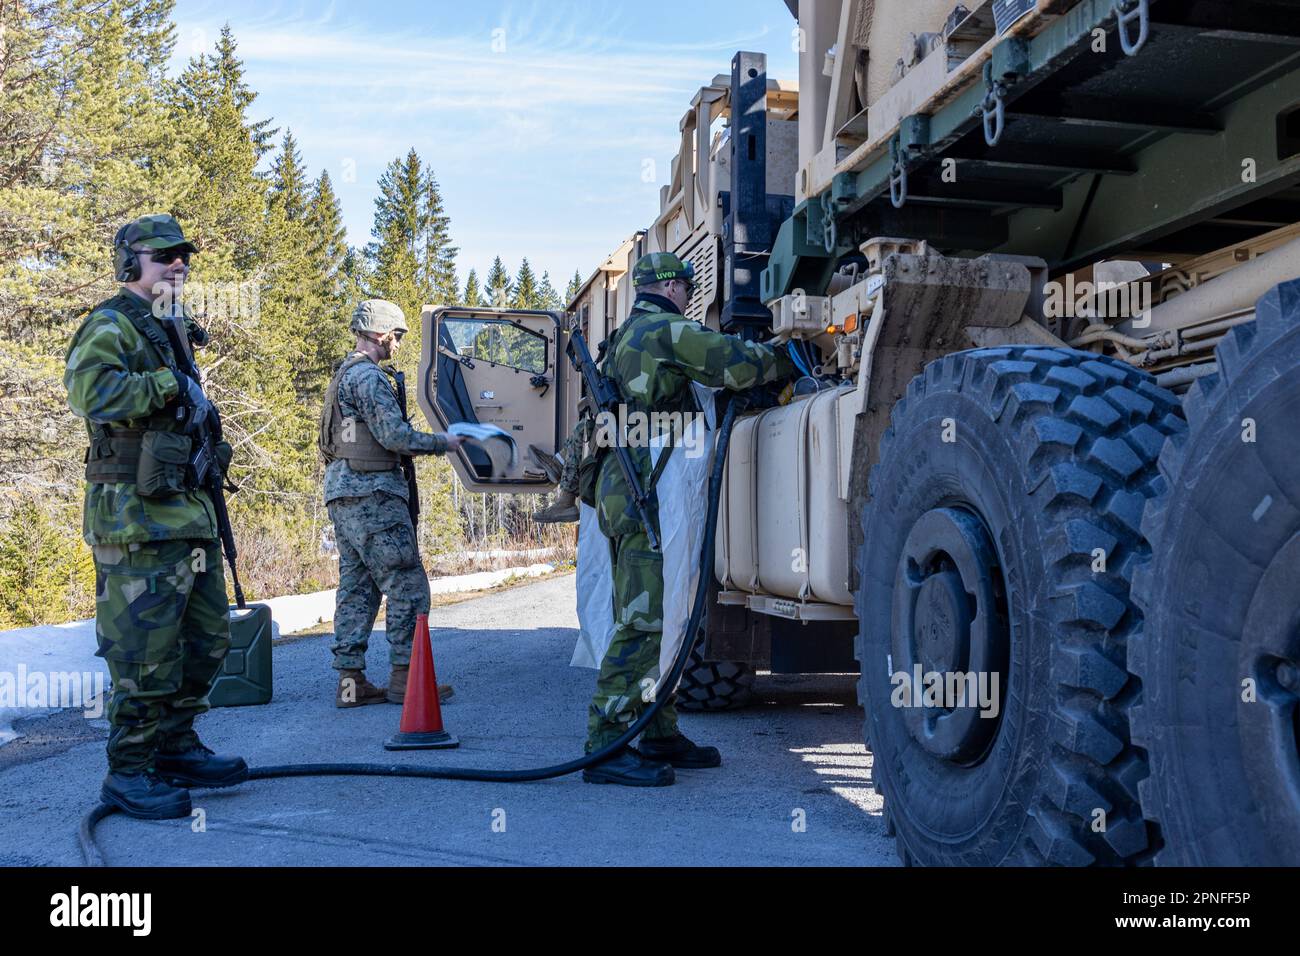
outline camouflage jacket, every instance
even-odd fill
[[[611,352],[606,356],[602,371],[617,383],[630,411],[655,412],[691,412],[697,410],[690,386],[693,381],[709,387],[740,391],[792,376],[795,368],[786,354],[769,346],[714,331],[671,310],[668,301],[657,296],[638,297],[628,319],[620,326]],[[642,527],[615,455],[606,454],[601,465],[596,490],[601,528],[608,537],[631,533]],[[640,473],[643,487],[649,492],[652,473],[651,457],[647,447],[632,447],[631,452]]]
[[[387,370],[370,359],[348,368],[339,383],[337,398],[344,418],[354,417],[364,421],[379,445],[401,455],[444,454],[447,445],[441,435],[417,431],[402,413],[394,381]],[[342,458],[327,464],[324,481],[324,496],[326,504],[338,498],[367,496],[376,492],[385,492],[406,500],[408,496],[407,483],[400,466],[385,471],[363,472],[354,470]]]
[[[161,321],[154,317],[149,302],[123,287],[116,296],[97,305],[73,336],[67,353],[64,380],[71,410],[87,422],[88,432],[93,425],[178,430],[179,424],[163,421],[160,414],[178,395],[178,383],[170,368],[176,361]],[[202,490],[161,498],[143,498],[137,494],[134,482],[87,483],[82,534],[90,545],[185,539],[216,539],[216,521],[211,502]],[[145,323],[155,323],[164,334],[165,353],[141,335],[128,318],[128,311]],[[187,315],[187,328],[194,334],[196,327]]]

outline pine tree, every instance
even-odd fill
[[[244,116],[258,95],[243,81],[244,66],[236,53],[237,45],[230,27],[227,22],[222,29],[216,45],[216,53],[210,57],[211,68],[221,80],[223,87],[231,93],[234,107]],[[270,118],[246,124],[257,160],[272,150],[272,139],[278,130],[269,126],[272,121]]]
[[[575,269],[575,272],[566,289],[564,306],[567,308],[582,289],[583,282],[579,271]]]
[[[323,169],[313,185],[305,216],[305,228],[308,254],[307,281],[312,285],[316,311],[307,317],[303,330],[303,368],[299,376],[300,389],[314,406],[324,391],[335,365],[350,349],[352,341],[348,323],[356,295],[347,272],[348,258],[352,253],[347,244],[347,230],[343,228],[343,213],[328,174]]]
[[[109,271],[111,240],[118,226],[134,216],[167,208],[195,182],[196,174],[179,162],[180,150],[164,106],[158,101],[159,65],[170,54],[174,30],[167,19],[171,3],[160,0],[114,0],[105,3],[25,2],[0,6],[0,259],[0,321],[11,336],[30,341],[43,332],[60,350],[78,315],[109,294],[114,286]]]
[[[526,257],[522,261],[520,269],[516,277],[511,307],[519,309],[534,309],[539,307],[539,292],[534,274]]]
[[[269,286],[262,307],[283,318],[285,335],[282,356],[291,366],[295,392],[300,403],[312,404],[323,392],[333,357],[324,349],[339,342],[339,315],[326,251],[309,216],[313,211],[313,197],[308,193],[307,176],[291,132],[286,132],[281,148],[273,162],[269,177],[264,242],[264,251],[278,280]]]
[[[458,249],[451,244],[450,227],[436,179],[412,148],[405,156],[390,163],[380,178],[372,234],[375,240],[365,249],[375,293],[396,302],[404,311],[412,328],[412,340],[399,364],[413,369],[421,349],[418,318],[424,304],[456,303],[460,296],[455,261]]]
[[[282,208],[286,218],[292,221],[301,221],[305,217],[309,200],[306,173],[292,130],[287,130],[278,155],[272,165],[270,176],[269,200],[272,206]]]
[[[421,211],[424,233],[421,254],[425,286],[433,292],[429,301],[436,304],[454,304],[460,296],[455,262],[458,249],[451,244],[450,229],[450,219],[445,213],[438,184],[431,170],[426,173],[423,191],[424,202]]]
[[[33,495],[25,495],[20,501],[11,519],[0,532],[0,628],[62,622],[94,609],[95,571],[90,551],[80,539],[70,522],[62,523]]]
[[[512,286],[510,277],[498,255],[494,260],[486,281],[486,299],[489,306],[495,308],[508,308],[512,297]]]
[[[549,311],[561,311],[567,303],[562,303],[558,293],[553,286],[549,277],[549,272],[544,272],[538,293],[539,308]]]
[[[199,358],[210,370],[206,382],[209,395],[223,410],[227,436],[235,445],[234,474],[244,489],[232,505],[233,510],[284,508],[284,494],[312,495],[312,421],[298,412],[308,384],[298,376],[305,356],[303,325],[311,318],[305,224],[286,215],[290,203],[268,202],[268,194],[278,188],[285,196],[291,183],[257,175],[260,141],[271,133],[268,120],[255,120],[245,115],[257,95],[245,84],[232,33],[223,29],[216,53],[192,57],[179,79],[172,105],[177,136],[185,145],[185,162],[198,173],[198,181],[175,209],[187,234],[203,250],[194,260],[186,296],[211,334],[212,344]],[[283,171],[298,165],[295,159],[281,156],[277,165]],[[303,203],[299,181],[292,205]],[[202,301],[190,298],[201,290]]]
[[[323,170],[313,185],[306,217],[308,229],[312,242],[312,252],[318,263],[322,275],[328,278],[338,293],[343,292],[344,266],[349,250],[346,240],[346,230],[343,224],[341,206],[327,171]]]
[[[460,303],[469,307],[475,307],[481,304],[481,294],[476,270],[471,268],[467,277],[463,295]]]
[[[295,137],[259,115],[233,32],[226,26],[212,49],[190,58],[176,80],[166,78],[175,43],[171,0],[0,0],[0,468],[10,480],[0,484],[0,625],[80,617],[93,612],[93,565],[79,534],[85,425],[68,411],[61,378],[67,334],[87,308],[112,293],[109,243],[120,224],[143,213],[171,212],[200,249],[187,284],[187,302],[212,338],[197,357],[235,450],[233,477],[243,490],[230,501],[249,596],[328,587],[333,566],[317,553],[325,517],[320,498],[321,467],[315,444],[316,415],[331,366],[349,347],[348,315],[358,299],[382,294],[403,306],[413,331],[399,355],[408,371],[419,360],[419,308],[427,302],[547,302],[548,275],[539,283],[525,262],[517,290],[498,257],[485,288],[473,269],[460,290],[449,218],[437,180],[413,149],[389,165],[379,185],[372,242],[364,250],[349,247],[334,186],[325,172],[311,182]],[[479,539],[531,533],[520,503],[462,493],[447,459],[420,460],[418,473],[425,505],[420,538],[428,554],[463,547],[467,517]]]
[[[379,194],[376,199],[372,235],[375,240],[366,251],[373,261],[378,262],[380,247],[385,243],[399,243],[405,246],[413,258],[418,258],[419,243],[424,233],[423,213],[425,181],[422,162],[413,147],[404,158],[395,159],[387,165],[378,182]]]

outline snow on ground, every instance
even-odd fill
[[[90,717],[102,716],[103,701],[101,697],[109,682],[106,664],[93,654],[97,648],[94,619],[55,625],[45,625],[0,632],[0,747],[17,736],[12,727],[13,720],[63,707],[83,707]],[[272,610],[273,638],[294,633],[333,620],[335,589],[308,594],[283,596],[262,601]],[[497,586],[512,577],[524,578],[541,576],[553,570],[552,564],[539,563],[524,566],[430,579],[432,594],[486,590]]]

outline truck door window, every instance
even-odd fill
[[[547,342],[543,336],[503,319],[463,318],[445,315],[442,321],[457,355],[476,361],[484,361],[537,374],[547,371]]]

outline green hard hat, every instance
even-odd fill
[[[403,312],[394,302],[381,299],[370,299],[360,303],[353,312],[350,328],[354,331],[367,331],[382,335],[394,331],[408,332],[408,327]]]
[[[640,256],[633,269],[633,282],[636,287],[673,279],[683,279],[694,285],[694,268],[692,263],[683,261],[673,253],[654,252]]]
[[[163,249],[186,248],[193,252],[199,251],[194,244],[185,239],[180,225],[173,216],[164,214],[142,216],[126,224],[119,230],[115,239],[115,245],[123,245],[133,248]]]

